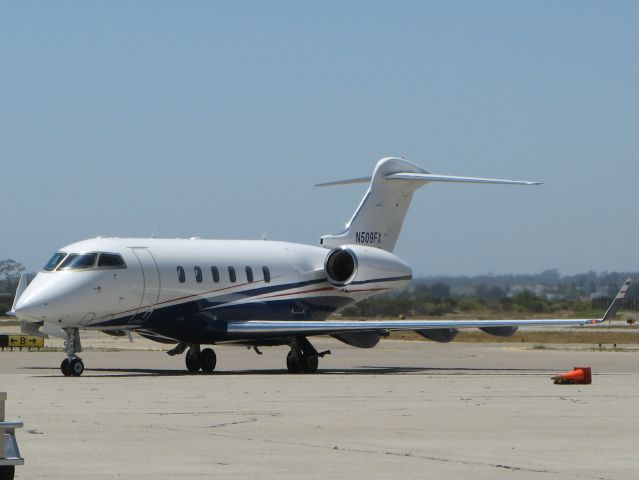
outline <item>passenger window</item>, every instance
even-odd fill
[[[269,283],[271,279],[271,277],[269,269],[267,266],[263,266],[262,268],[264,280],[265,283]]]
[[[121,268],[126,268],[125,263],[120,255],[114,254],[108,254],[104,253],[100,255],[98,262],[98,267]]]
[[[185,271],[183,267],[179,266],[178,265],[177,270],[178,278],[180,283],[184,283],[185,281]]]
[[[236,281],[236,275],[234,267],[230,266],[228,268],[230,282],[235,283]]]
[[[251,283],[254,281],[253,273],[251,267],[247,266],[245,268],[247,280],[250,284]]]
[[[211,269],[213,280],[216,284],[217,283],[220,281],[220,277],[218,268],[214,266],[212,266]]]
[[[69,254],[66,258],[62,263],[59,268],[61,270],[72,270],[87,269],[93,267],[95,263],[97,257],[97,253],[92,253],[88,254]]]
[[[203,279],[203,276],[201,268],[199,266],[195,266],[194,269],[195,276],[196,282],[201,283]]]
[[[46,264],[43,268],[44,271],[53,271],[60,263],[64,258],[67,254],[62,252],[56,252]]]

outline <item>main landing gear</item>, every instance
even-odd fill
[[[206,373],[209,373],[214,371],[216,364],[216,355],[213,349],[210,348],[200,349],[200,345],[195,344],[190,346],[185,358],[186,367],[189,372],[196,373],[201,370]],[[167,352],[171,356],[182,353],[189,347],[185,344],[178,344],[175,348]]]
[[[331,353],[330,350],[322,352],[318,352],[308,340],[306,337],[297,337],[292,340],[290,345],[291,349],[287,355],[286,362],[289,373],[315,373],[318,368],[319,358]]]
[[[84,365],[81,359],[75,354],[82,351],[79,330],[78,328],[66,328],[63,329],[67,336],[64,344],[67,355],[67,358],[63,360],[60,367],[62,372],[65,376],[81,376],[84,370]]]
[[[308,340],[307,338],[302,336],[291,339],[290,344],[290,350],[286,359],[287,368],[290,373],[314,373],[318,370],[319,358],[331,353],[330,350],[318,352]],[[209,348],[201,349],[199,344],[192,344],[180,343],[166,353],[171,356],[178,355],[186,351],[185,360],[186,367],[189,372],[196,373],[200,371],[207,373],[214,372],[216,365],[216,355],[213,349]],[[256,353],[262,354],[255,346]]]
[[[14,479],[15,471],[15,467],[14,465],[11,465],[7,466],[0,466],[0,480],[12,480]]]

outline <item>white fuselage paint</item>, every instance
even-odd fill
[[[127,268],[91,268],[83,270],[40,272],[17,300],[16,309],[21,320],[51,324],[59,328],[75,327],[104,329],[119,326],[138,325],[155,311],[200,300],[212,304],[204,310],[211,310],[214,320],[217,300],[223,298],[223,307],[256,303],[265,305],[272,301],[328,297],[343,297],[340,308],[374,294],[398,288],[406,284],[412,274],[409,266],[390,253],[372,247],[354,246],[367,258],[367,262],[358,266],[357,283],[342,287],[334,287],[327,279],[323,266],[329,250],[325,248],[284,242],[186,239],[119,238],[96,238],[68,245],[58,251],[65,253],[83,253],[102,252],[120,254]],[[236,282],[230,280],[228,267],[235,268]],[[218,268],[219,281],[215,283],[211,267]],[[179,281],[178,266],[184,269],[184,282]],[[195,270],[199,266],[203,279],[198,283]],[[246,267],[252,269],[253,281],[248,281]],[[269,269],[270,281],[266,281],[263,266]],[[259,313],[253,319],[260,319]]]

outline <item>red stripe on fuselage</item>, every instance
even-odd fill
[[[376,291],[393,290],[393,288],[375,288],[373,289],[353,289],[347,290],[348,293],[353,292],[369,292]]]
[[[334,289],[331,287],[324,287],[326,288],[322,288],[304,291],[295,292],[278,294],[266,296],[260,298],[271,298],[287,296],[301,294],[311,293],[323,291],[329,291]]]

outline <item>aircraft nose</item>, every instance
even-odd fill
[[[15,307],[15,313],[17,318],[22,321],[41,321],[47,318],[45,313],[47,304],[46,300],[40,300],[32,298],[30,299],[19,299]]]

